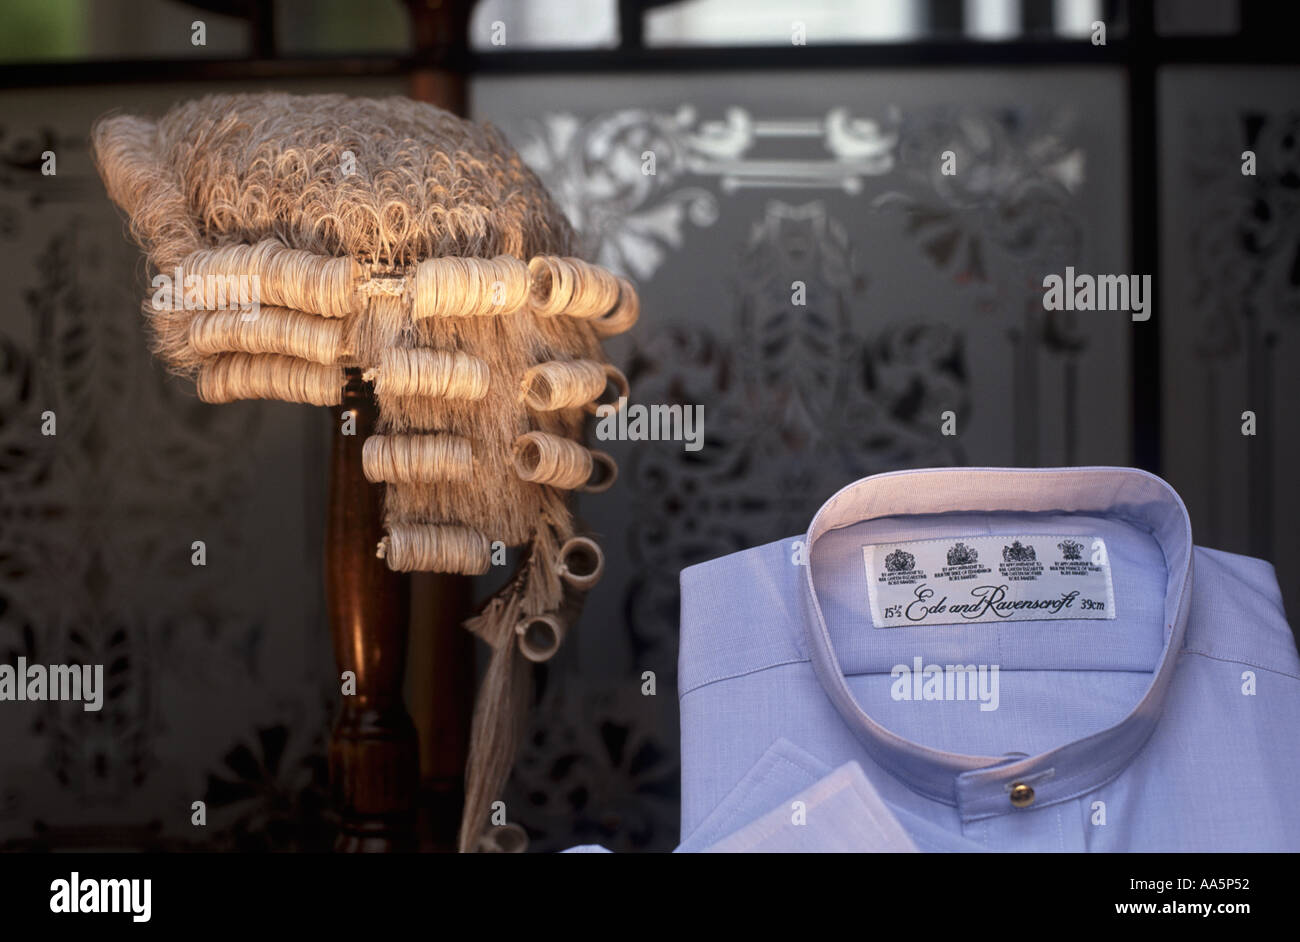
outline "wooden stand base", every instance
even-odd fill
[[[333,643],[343,697],[330,745],[330,777],[341,826],[335,849],[342,851],[390,851],[415,849],[415,811],[419,764],[415,728],[402,700],[409,614],[409,582],[374,555],[382,535],[383,487],[366,481],[362,469],[362,444],[373,431],[377,412],[371,389],[356,370],[349,370],[333,446],[325,555],[327,599]],[[353,413],[352,434],[344,434],[346,413]],[[354,693],[348,693],[346,671],[354,677]]]

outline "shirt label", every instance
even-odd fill
[[[1116,617],[1110,565],[1104,541],[1100,537],[1021,535],[955,538],[863,545],[873,625],[883,628],[1029,620],[1112,619]]]

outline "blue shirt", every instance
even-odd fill
[[[751,822],[838,767],[855,762],[884,808],[922,850],[1073,851],[1300,851],[1300,663],[1272,568],[1265,562],[1194,546],[1183,502],[1164,480],[1131,468],[915,470],[874,476],[846,486],[821,507],[804,536],[762,546],[683,570],[680,661],[683,850],[714,811],[737,803],[736,789],[782,749],[795,748],[814,767],[773,783],[753,804]],[[694,849],[716,844],[725,834],[712,833]]]

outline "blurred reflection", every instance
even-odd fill
[[[645,14],[645,37],[647,45],[757,45],[800,44],[800,26],[807,45],[871,41],[904,41],[920,38],[925,32],[927,5],[913,0],[810,0],[795,4],[785,0],[688,0],[682,3],[650,10]]]

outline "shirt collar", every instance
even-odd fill
[[[803,630],[813,668],[828,697],[875,762],[918,793],[957,808],[964,819],[970,820],[1015,812],[1009,797],[1016,784],[1030,785],[1036,796],[1028,811],[1088,793],[1116,776],[1148,740],[1160,717],[1186,629],[1191,592],[1193,546],[1189,519],[1182,501],[1170,485],[1150,473],[1130,468],[1089,467],[1064,469],[1009,469],[1001,468],[908,470],[872,476],[848,485],[831,497],[814,516],[804,541],[807,551],[803,593]],[[1033,757],[995,757],[958,754],[930,748],[897,735],[874,721],[853,699],[835,653],[815,588],[811,548],[827,532],[880,517],[953,512],[1041,512],[1109,514],[1148,528],[1164,554],[1168,576],[1163,611],[1165,642],[1150,684],[1134,709],[1114,726]]]

